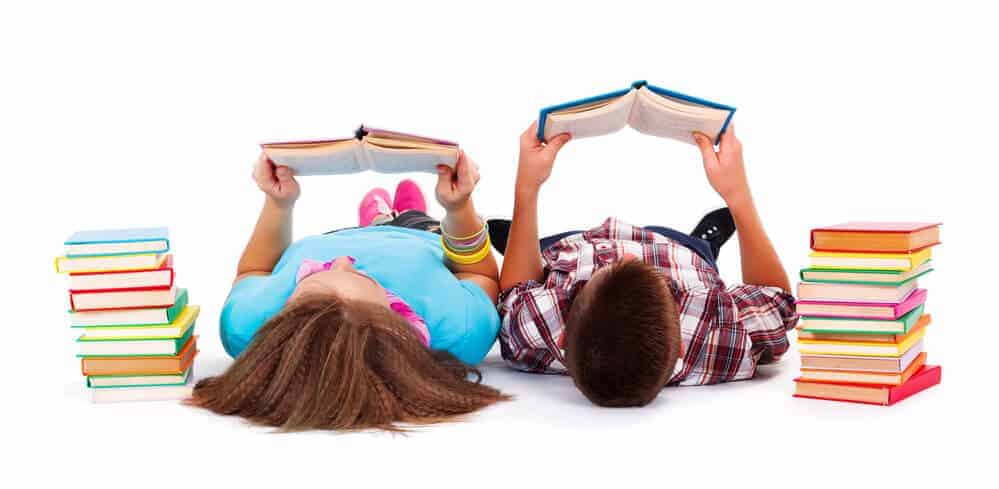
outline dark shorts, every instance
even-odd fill
[[[414,210],[409,210],[402,213],[391,220],[383,223],[372,225],[375,226],[393,226],[411,229],[415,229],[440,234],[440,221],[437,220],[422,212]],[[324,234],[330,234],[349,229],[356,229],[359,227],[350,227],[332,230]]]

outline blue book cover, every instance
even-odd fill
[[[67,239],[64,244],[68,245],[79,244],[112,243],[123,243],[147,241],[168,241],[168,228],[164,227],[149,228],[114,229],[102,230],[88,230],[76,232]]]
[[[736,111],[735,107],[730,106],[695,97],[649,84],[644,79],[632,83],[629,88],[615,91],[543,108],[540,112],[538,126],[538,139],[544,141],[544,133],[546,120],[549,114],[574,107],[591,104],[623,96],[634,90],[638,90],[644,87],[653,92],[662,96],[680,100],[693,104],[729,112],[727,117],[721,129],[718,133],[715,143],[717,144],[730,123],[732,117]]]

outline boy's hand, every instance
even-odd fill
[[[293,206],[300,195],[300,187],[291,169],[286,166],[277,166],[262,153],[255,164],[253,171],[253,178],[259,188],[278,206],[286,208]]]
[[[520,153],[516,184],[516,191],[537,192],[541,186],[550,176],[556,155],[565,143],[572,138],[568,133],[559,134],[545,144],[537,139],[537,120],[520,136]]]
[[[702,133],[695,132],[693,136],[702,154],[704,169],[709,182],[714,189],[726,202],[731,207],[738,205],[746,199],[750,198],[750,192],[744,166],[741,142],[736,138],[734,125],[730,125],[721,138],[718,152],[715,152],[711,139]]]
[[[480,178],[478,166],[474,161],[467,157],[464,151],[460,151],[458,160],[454,169],[444,165],[438,165],[438,182],[436,188],[436,199],[444,209],[449,212],[461,209],[469,203],[471,195]]]

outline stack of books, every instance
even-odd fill
[[[932,271],[931,248],[939,243],[939,224],[891,222],[851,222],[811,230],[811,267],[801,270],[797,310],[801,318],[798,328],[798,346],[801,357],[801,375],[796,380],[795,397],[802,397],[890,405],[939,383],[942,367],[927,365],[923,341],[932,319],[925,309],[927,290],[918,287],[919,278]]]
[[[77,340],[82,371],[94,402],[180,399],[190,396],[193,362],[197,352],[194,330],[200,307],[189,304],[188,291],[175,286],[173,262],[167,228],[131,229],[83,231],[75,233],[65,241],[65,254],[56,259],[56,272],[69,274],[70,325],[82,333]]]

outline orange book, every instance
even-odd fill
[[[197,353],[196,342],[198,337],[194,335],[176,356],[132,356],[110,357],[85,357],[81,359],[81,370],[84,376],[107,375],[173,375],[182,374],[192,363]]]
[[[890,222],[850,222],[828,227],[813,229],[811,233],[811,246],[814,251],[874,252],[889,253],[896,252],[907,253],[923,249],[938,244],[940,223]]]
[[[906,334],[879,334],[857,333],[816,333],[803,330],[800,326],[797,329],[799,339],[822,341],[861,342],[894,343],[898,344],[904,341],[910,336],[924,328],[931,323],[931,314],[923,314]]]
[[[924,365],[903,384],[895,386],[887,386],[856,384],[844,384],[808,381],[801,379],[795,379],[796,385],[794,397],[821,399],[883,405],[891,405],[940,383],[941,379],[941,366]]]
[[[925,364],[926,353],[922,352],[913,360],[905,370],[900,373],[891,373],[856,371],[840,370],[826,370],[802,368],[800,377],[801,381],[814,382],[843,383],[854,384],[899,385],[904,383]]]

